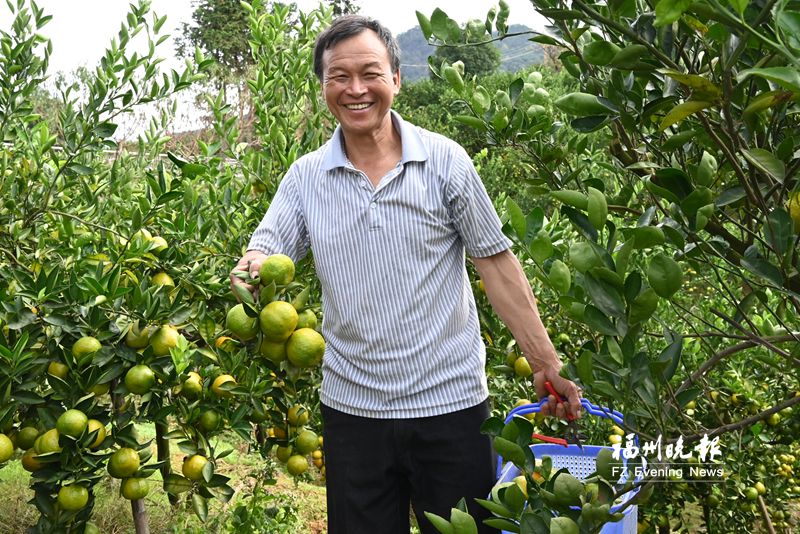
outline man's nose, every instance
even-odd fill
[[[348,92],[359,95],[366,92],[366,85],[363,81],[359,76],[353,76],[347,88]]]

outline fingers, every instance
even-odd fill
[[[236,294],[234,287],[238,286],[242,287],[251,293],[255,294],[257,287],[244,280],[257,278],[262,264],[267,255],[259,251],[252,250],[245,253],[245,255],[239,260],[234,268],[229,275],[231,290]]]

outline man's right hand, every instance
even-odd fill
[[[240,259],[230,274],[231,290],[236,294],[233,286],[238,286],[242,287],[251,293],[255,295],[257,287],[250,284],[238,277],[237,274],[245,273],[249,273],[250,278],[254,278],[258,277],[261,266],[263,262],[268,256],[262,252],[254,250],[250,250]]]

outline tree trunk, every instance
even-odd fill
[[[155,422],[157,454],[157,461],[164,462],[160,468],[162,478],[165,482],[171,473],[170,454],[170,445],[169,440],[164,437],[168,430],[166,422],[162,421]],[[179,504],[178,496],[168,492],[168,500],[173,507]]]
[[[150,534],[148,519],[143,499],[131,501],[132,515],[136,534]],[[112,394],[112,404],[116,412],[120,412],[124,404],[124,398],[120,395]],[[116,388],[116,380],[112,382],[112,391]]]
[[[131,507],[135,531],[136,534],[150,534],[148,519],[143,499],[139,499],[131,501]]]

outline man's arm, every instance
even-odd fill
[[[528,281],[516,256],[509,249],[497,254],[483,258],[471,258],[477,271],[483,281],[487,297],[495,312],[510,330],[522,352],[534,371],[534,383],[538,399],[548,395],[543,383],[549,380],[556,391],[567,398],[570,412],[576,416],[580,416],[580,390],[575,384],[559,375],[562,364],[540,318],[535,299]],[[566,415],[563,408],[556,408],[557,403],[555,398],[550,395],[550,402],[543,408],[542,413],[553,413],[562,418]]]

